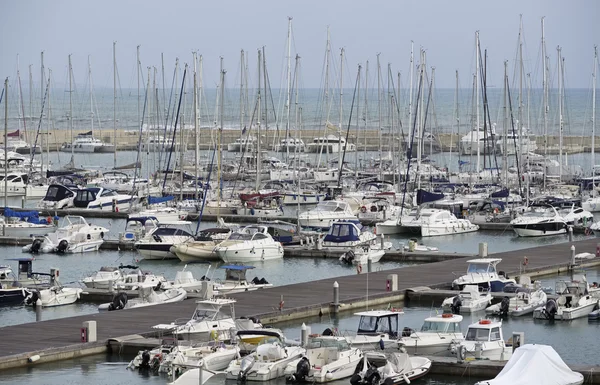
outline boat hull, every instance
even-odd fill
[[[513,224],[513,229],[516,234],[521,237],[534,237],[555,235],[566,234],[567,230],[566,226],[561,223],[544,223],[542,224]]]
[[[0,306],[17,305],[22,304],[27,296],[31,293],[27,289],[21,288],[8,288],[6,289],[0,289]]]
[[[283,249],[280,244],[272,244],[274,245],[269,245],[250,247],[217,247],[216,252],[220,259],[227,263],[248,262],[263,261],[267,260],[280,259],[283,257]]]

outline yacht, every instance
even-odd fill
[[[109,266],[104,266],[98,271],[93,274],[82,279],[82,283],[88,288],[107,289],[114,287],[123,282],[124,282],[127,275],[124,271],[124,269],[134,270],[138,269],[138,266],[128,265],[122,265],[122,264],[117,267]],[[137,273],[135,273],[135,274],[137,278]]]
[[[227,380],[236,380],[240,382],[251,381],[258,381],[262,382],[272,380],[284,376],[286,367],[291,363],[295,363],[299,361],[302,356],[306,354],[306,350],[302,347],[298,346],[291,346],[282,339],[279,333],[273,332],[266,329],[258,331],[238,331],[238,337],[240,338],[247,333],[259,333],[269,337],[261,342],[253,352],[242,358],[238,358],[232,361],[225,371]]]
[[[533,315],[533,319],[552,320],[570,320],[585,317],[599,306],[599,300],[590,294],[588,284],[584,276],[568,281],[557,281],[555,292],[558,296],[558,299],[550,298],[544,306],[539,307],[534,310]]]
[[[374,310],[355,313],[355,315],[360,317],[359,324],[356,335],[347,337],[351,345],[362,350],[370,350],[384,348],[390,348],[397,347],[398,329],[400,324],[399,317],[405,313],[400,309],[393,308],[389,310]]]
[[[25,304],[33,306],[37,306],[37,301],[40,300],[42,307],[52,307],[71,304],[77,301],[80,297],[80,295],[83,290],[80,288],[71,288],[65,287],[56,282],[56,284],[46,289],[40,289],[32,290],[30,296],[25,299]]]
[[[498,135],[497,138],[499,138],[496,142],[496,150],[497,154],[515,155],[516,154],[525,155],[529,153],[534,153],[538,148],[534,137],[530,134],[528,129],[522,128],[521,135],[513,130],[506,135],[506,149],[503,147],[505,146],[504,141],[505,139],[503,135]]]
[[[461,138],[459,145],[461,154],[466,155],[475,155],[479,152],[482,156],[484,153],[491,154],[495,147],[495,131],[492,127],[492,130],[487,132],[482,129],[476,129],[470,132]]]
[[[323,248],[329,249],[352,248],[357,246],[368,245],[377,240],[377,236],[369,231],[362,231],[362,226],[356,219],[352,221],[340,220],[332,223],[327,233],[323,239],[322,244]]]
[[[70,188],[66,186],[59,184],[52,184],[48,186],[45,196],[37,203],[37,208],[44,209],[64,209],[73,206],[73,201],[75,196],[75,192]]]
[[[322,383],[339,380],[350,377],[354,374],[358,362],[362,360],[363,356],[362,351],[355,347],[351,347],[345,337],[321,335],[309,338],[306,347],[306,352],[298,362],[289,364],[285,371],[287,381],[294,383],[299,382]]]
[[[568,226],[583,227],[590,227],[594,222],[594,218],[593,214],[589,211],[583,209],[583,208],[572,205],[571,207],[567,207],[557,210],[558,214],[563,217]]]
[[[62,253],[80,253],[100,250],[99,249],[110,229],[101,226],[88,224],[88,222],[81,216],[68,215],[62,219],[62,225],[54,233],[50,233],[41,238],[35,238],[32,243],[23,247],[21,251],[32,253],[49,253],[53,252]]]
[[[142,239],[145,235],[149,233],[158,227],[159,221],[154,217],[137,216],[130,215],[126,221],[125,228],[124,232],[119,234],[119,241],[126,243],[134,243]]]
[[[305,152],[305,145],[302,139],[297,138],[293,138],[288,138],[281,139],[279,144],[275,145],[274,150],[276,152],[290,152],[288,153]]]
[[[513,297],[504,297],[500,303],[492,305],[486,308],[486,313],[503,317],[508,316],[520,316],[533,313],[535,309],[546,304],[547,300],[547,295],[540,287],[535,290],[531,290],[527,288],[518,288]]]
[[[152,260],[177,259],[177,256],[170,250],[173,246],[193,240],[191,227],[191,222],[187,221],[173,221],[167,222],[159,223],[157,227],[148,233],[141,239],[133,244],[134,246],[143,259]]]
[[[120,194],[115,191],[101,187],[91,187],[76,190],[76,195],[73,200],[73,206],[80,209],[103,210],[118,212],[128,212],[133,207],[137,205],[137,197],[127,194]]]
[[[255,148],[257,144],[257,138],[253,136],[243,136],[237,139],[232,143],[227,144],[227,151],[232,152],[242,152],[249,153],[254,152]]]
[[[409,384],[414,380],[427,374],[431,368],[432,363],[430,359],[425,357],[410,357],[407,353],[399,352],[367,352],[356,367],[355,372],[350,381],[351,385],[368,385],[379,384],[392,385]]]
[[[128,299],[126,294],[122,292],[116,295],[111,303],[105,303],[98,306],[98,311],[110,311],[128,309],[151,306],[168,303],[179,302],[187,298],[187,291],[181,288],[171,288],[163,290],[155,290],[151,287],[141,287],[137,289],[138,294],[137,298]]]
[[[458,314],[462,311],[469,313],[480,311],[486,309],[486,307],[490,305],[492,298],[491,294],[488,290],[483,291],[476,285],[465,285],[461,290],[457,296],[446,298],[442,304],[443,311],[449,311],[455,314]]]
[[[454,214],[447,210],[441,209],[422,209],[419,215],[420,222],[421,236],[426,237],[435,236],[439,236],[455,234],[474,232],[479,230],[479,226],[471,223],[468,219],[458,219]]]
[[[398,347],[411,355],[427,355],[448,356],[451,352],[450,347],[453,340],[461,340],[465,338],[461,330],[460,324],[463,319],[461,315],[446,313],[428,317],[425,319],[420,331],[416,331],[409,328],[403,328],[402,335],[398,340]]]
[[[4,215],[0,217],[0,231],[3,231],[3,236],[23,238],[34,236],[40,236],[56,230],[56,225],[53,218],[49,216],[48,218],[39,218],[39,213],[36,211],[15,211],[7,207],[4,210]]]
[[[219,256],[215,253],[215,248],[219,243],[228,238],[231,233],[231,229],[227,228],[210,228],[201,230],[192,240],[174,245],[172,246],[171,251],[173,253],[183,262],[189,263],[203,261],[216,261],[220,260]]]
[[[452,282],[452,288],[456,290],[462,290],[465,285],[477,285],[481,288],[495,292],[502,292],[506,284],[516,284],[516,281],[507,277],[503,271],[497,272],[496,267],[503,260],[500,258],[479,258],[466,261],[468,262],[467,273],[459,277]]]
[[[16,171],[10,172],[0,175],[0,196],[24,196],[28,199],[38,199],[44,196],[48,186],[41,183],[35,183],[31,180],[29,173],[25,172]]]
[[[469,326],[464,340],[455,342],[452,347],[452,351],[462,360],[476,358],[498,361],[506,361],[510,359],[512,355],[513,347],[506,344],[503,338],[502,321],[494,321],[487,319],[483,319]]]
[[[565,219],[558,214],[557,210],[553,206],[547,205],[533,205],[529,207],[531,211],[526,212],[514,219],[510,222],[516,234],[521,237],[529,237],[555,235],[562,234],[566,234],[568,225]]]
[[[235,264],[230,265],[225,265],[218,267],[225,270],[225,279],[215,282],[213,289],[220,295],[227,295],[242,292],[250,291],[272,287],[273,285],[269,283],[263,278],[259,279],[256,277],[252,280],[248,282],[246,275],[247,271],[256,268],[253,266],[247,266]]]
[[[306,152],[315,153],[322,153],[335,154],[346,151],[347,152],[352,152],[356,151],[356,146],[352,143],[347,143],[345,138],[333,135],[329,135],[325,137],[314,138],[313,142],[306,145]]]
[[[275,241],[268,231],[268,227],[260,225],[250,225],[230,234],[230,237],[218,244],[215,248],[216,253],[225,263],[243,263],[276,259],[282,259],[284,253],[283,248],[280,242]]]
[[[344,220],[348,221],[357,219],[352,210],[349,203],[341,200],[333,200],[329,201],[325,201],[318,203],[316,208],[299,214],[298,219],[299,224],[303,227],[323,229],[329,229],[334,221],[340,220]]]
[[[115,146],[111,144],[106,144],[101,140],[92,136],[92,132],[91,131],[87,133],[78,134],[72,143],[63,143],[59,151],[65,152],[86,153],[109,152],[115,152]]]

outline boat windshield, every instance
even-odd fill
[[[357,333],[359,334],[376,333],[387,333],[393,335],[396,333],[398,325],[398,318],[396,314],[388,316],[381,317],[373,316],[361,316]]]
[[[420,331],[422,332],[443,333],[456,333],[460,332],[460,327],[458,323],[448,322],[439,322],[425,321]]]
[[[196,309],[196,310],[192,318],[197,321],[201,321],[218,320],[227,318],[229,318],[220,312],[210,309]]]
[[[495,268],[494,267],[487,264],[470,263],[468,267],[467,272],[468,273],[480,273],[478,274],[491,272],[491,273],[495,272]]]
[[[488,329],[473,328],[469,328],[467,334],[465,338],[465,340],[470,341],[487,341],[489,340],[489,336],[490,330]]]
[[[244,240],[244,241],[253,239],[252,238],[252,234],[250,234],[235,232],[230,235],[229,240]]]
[[[332,347],[337,349],[338,351],[342,351],[350,349],[348,342],[344,339],[320,338],[309,339],[306,349],[324,348],[328,348]]]

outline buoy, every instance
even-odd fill
[[[40,355],[34,355],[30,357],[29,356],[28,361],[30,363],[32,363],[37,361],[41,358]]]
[[[523,266],[527,266],[528,264],[528,257],[524,257],[523,264]]]

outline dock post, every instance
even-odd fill
[[[480,242],[482,243],[479,243],[479,256],[480,258],[484,258],[488,257],[488,247],[487,243],[483,242]]]
[[[568,232],[569,242],[573,242],[573,226],[568,226]]]
[[[333,284],[333,313],[337,313],[338,312],[340,303],[339,302],[339,284],[336,280]]]
[[[380,239],[381,250],[384,250],[384,234],[380,234]]]
[[[367,261],[367,273],[371,273],[372,271],[372,258],[368,258]]]
[[[42,303],[41,299],[38,298],[35,304],[36,320],[36,322],[38,322],[42,321]]]
[[[308,338],[307,327],[305,323],[302,323],[301,330],[301,346],[306,346],[308,341]]]
[[[575,245],[571,245],[571,266],[575,266],[576,262],[576,257],[575,259],[576,251]]]
[[[109,280],[108,283],[108,291],[109,293],[113,293],[114,291],[114,285],[113,280]]]

